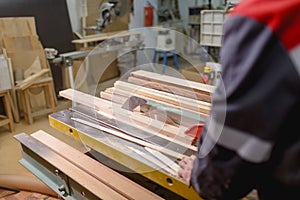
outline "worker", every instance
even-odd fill
[[[229,13],[224,25],[224,33],[221,50],[222,80],[218,85],[213,97],[211,113],[208,118],[199,141],[197,154],[190,157],[184,157],[179,164],[181,168],[178,172],[179,176],[189,183],[203,199],[225,199],[231,200],[243,198],[251,191],[256,190],[259,199],[264,200],[288,199],[288,200],[300,198],[300,98],[300,0],[241,0]]]

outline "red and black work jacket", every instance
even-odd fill
[[[257,185],[261,178],[271,177],[281,183],[300,186],[300,0],[242,0],[231,12],[225,22],[223,42],[221,52],[222,78],[214,94],[211,114],[205,126],[199,146],[197,158],[194,164],[191,180],[191,185],[203,196],[219,198],[226,196],[240,197],[246,194]]]

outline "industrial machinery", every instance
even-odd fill
[[[22,158],[19,162],[46,184],[61,197],[65,199],[170,199],[178,200],[185,199],[202,200],[196,191],[177,174],[179,167],[178,163],[184,155],[188,156],[197,153],[197,143],[194,138],[198,139],[201,130],[199,121],[203,122],[210,110],[210,96],[215,90],[214,86],[192,83],[180,78],[160,74],[144,70],[132,71],[126,80],[115,82],[114,87],[102,91],[99,97],[73,89],[60,90],[60,96],[70,100],[76,104],[70,108],[49,115],[49,122],[51,126],[74,141],[78,141],[81,148],[72,149],[62,142],[41,131],[34,133],[29,136],[23,133],[14,137],[22,144]],[[143,87],[138,84],[146,82],[159,89]],[[198,89],[194,95],[189,91]],[[192,124],[198,124],[190,129]],[[174,95],[175,94],[183,94],[186,96]],[[196,96],[204,101],[197,100]]]
[[[84,27],[85,30],[94,30],[96,34],[99,33],[103,32],[103,29],[108,25],[112,23],[115,16],[119,16],[123,15],[126,11],[128,2],[123,0],[124,1],[113,0],[109,0],[109,1],[101,3],[99,7],[99,17],[94,21],[96,21],[96,25],[94,26]]]
[[[99,10],[99,17],[96,21],[97,23],[96,30],[101,32],[105,27],[107,24],[112,23],[112,17],[114,9],[117,3],[117,1],[110,1],[101,4]],[[118,12],[115,12],[116,15],[118,15]]]
[[[166,29],[167,30],[160,30],[158,31],[157,42],[156,49],[163,51],[170,51],[175,50],[175,44],[176,46],[175,39],[175,31]]]

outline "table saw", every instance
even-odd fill
[[[49,115],[49,122],[51,126],[69,138],[80,142],[85,148],[84,154],[74,153],[66,147],[62,148],[63,144],[50,138],[44,133],[35,133],[30,136],[23,134],[15,136],[22,146],[23,157],[19,162],[47,185],[65,199],[141,199],[139,195],[150,196],[146,199],[201,199],[195,191],[177,175],[178,163],[182,156],[195,154],[197,147],[191,144],[188,136],[177,135],[171,136],[173,130],[180,129],[147,117],[134,111],[124,110],[119,104],[71,89],[59,92],[61,96],[70,99],[73,103],[72,107]],[[106,170],[110,169],[117,173],[109,177],[106,172],[99,171],[100,168]],[[83,155],[89,157],[93,161],[84,161]],[[101,188],[94,188],[96,184],[103,185],[104,193]],[[125,183],[117,187],[124,179],[118,176],[127,178]],[[159,133],[168,131],[167,136]],[[140,190],[139,194],[132,192]],[[146,124],[137,124],[144,121]],[[200,110],[196,106],[194,110]],[[162,123],[162,127],[156,126]]]
[[[88,152],[87,154],[98,161],[123,174],[128,175],[138,174],[140,184],[146,187],[152,187],[152,191],[157,190],[160,196],[168,198],[169,197],[180,199],[200,199],[196,192],[179,178],[172,171],[162,168],[155,163],[157,162],[151,162],[144,154],[151,156],[151,154],[138,144],[134,144],[123,139],[103,133],[98,129],[87,125],[78,123],[73,120],[74,118],[78,118],[95,123],[85,115],[95,117],[95,113],[90,109],[80,106],[79,106],[64,110],[49,115],[49,121],[50,125],[62,133],[67,135],[71,138],[81,142],[86,146]],[[61,181],[55,182],[57,179],[55,173],[61,170],[57,170],[52,167],[49,167],[50,162],[46,164],[38,160],[33,160],[36,156],[31,153],[25,156],[23,151],[23,158],[21,162],[25,167],[41,180],[65,199],[77,199],[82,197],[81,193],[88,194],[89,188],[80,188],[81,183],[70,182],[66,184],[68,186],[62,186]],[[97,115],[97,118],[108,123],[113,124],[111,121],[102,116]],[[103,198],[96,195],[91,195],[88,197],[97,198]],[[181,147],[173,147],[173,149],[179,148]],[[64,188],[70,188],[66,191]],[[64,174],[64,176],[68,176],[68,174]],[[140,151],[140,154],[135,153]]]

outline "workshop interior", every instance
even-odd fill
[[[180,158],[196,153],[203,128],[210,112],[212,101],[211,97],[220,81],[221,66],[220,61],[220,49],[222,45],[223,25],[229,13],[240,1],[224,0],[42,0],[0,0],[0,153],[0,199],[173,199],[203,199],[177,174]],[[256,191],[252,191],[245,199],[257,199]]]

